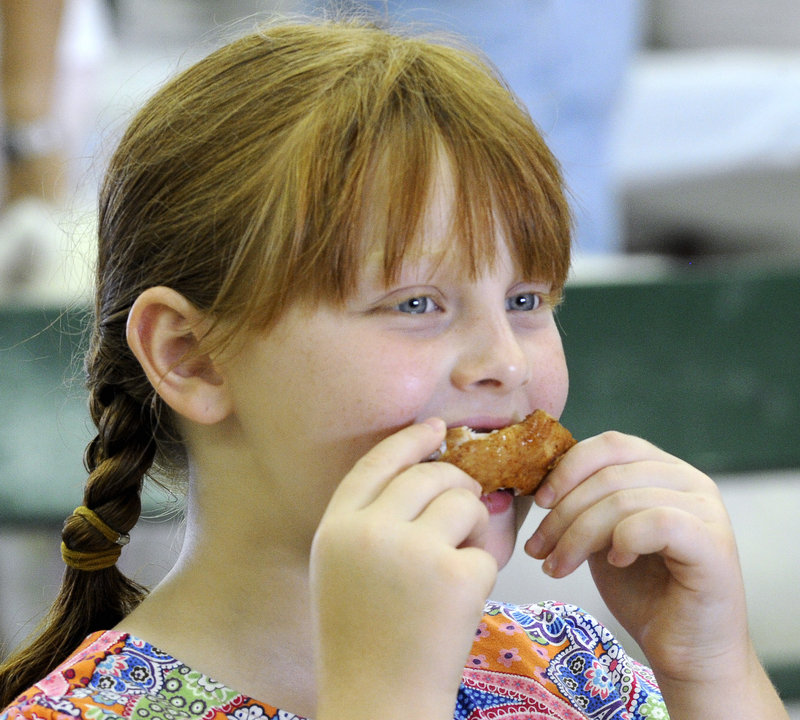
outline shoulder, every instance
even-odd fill
[[[111,720],[118,718],[162,719],[172,717],[197,718],[212,720],[228,718],[289,718],[294,717],[239,693],[193,669],[167,653],[140,639],[124,633],[107,632],[93,635],[60,667],[21,696],[0,716],[0,720],[60,720],[80,718]]]
[[[22,694],[0,714],[0,720],[16,720],[24,718],[35,720],[53,720],[63,718],[83,718],[86,707],[94,707],[94,703],[87,703],[87,689],[99,666],[109,658],[121,653],[127,637],[119,633],[101,631],[90,635],[74,653],[51,673]],[[114,717],[110,712],[107,717]]]
[[[529,605],[514,605],[490,602],[486,606],[465,671],[462,691],[476,699],[475,690],[490,694],[482,696],[481,703],[493,695],[514,698],[520,709],[546,711],[553,717],[568,719],[592,716],[602,708],[603,717],[642,717],[642,708],[663,709],[664,705],[651,671],[637,662],[627,654],[610,631],[590,615],[573,605],[551,602]],[[467,712],[462,717],[473,717]]]

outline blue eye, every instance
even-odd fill
[[[506,301],[506,309],[512,311],[520,311],[524,312],[537,309],[541,304],[541,298],[537,293],[530,292],[510,296]]]
[[[419,296],[410,298],[396,305],[395,309],[401,313],[414,314],[422,314],[435,311],[439,309],[435,302],[429,296]]]

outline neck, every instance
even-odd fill
[[[308,558],[309,537],[303,542],[276,518],[234,515],[213,504],[214,512],[204,517],[190,508],[183,550],[172,570],[151,596],[117,627],[145,640],[197,670],[257,700],[303,716],[314,716],[314,688],[312,618],[309,603]]]

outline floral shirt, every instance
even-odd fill
[[[668,720],[667,712],[650,671],[628,657],[607,629],[574,606],[555,603],[519,606],[489,602],[479,626],[457,698],[454,720],[488,720],[492,718],[515,720],[579,720],[585,718],[604,720]],[[185,720],[301,720],[296,715],[255,700],[226,687],[140,639],[122,632],[95,632],[63,665],[23,694],[0,714],[0,720],[62,720],[79,717],[93,720]]]

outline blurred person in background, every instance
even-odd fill
[[[69,285],[64,264],[75,240],[76,224],[74,201],[82,173],[81,158],[91,154],[85,147],[93,123],[100,61],[108,38],[104,0],[0,0],[0,144],[0,301],[10,297],[40,300],[56,296]]]
[[[2,0],[0,22],[2,33],[0,56],[3,121],[3,160],[5,185],[0,214],[0,280],[5,291],[28,282],[59,243],[60,230],[53,216],[53,209],[63,201],[65,193],[65,135],[54,103],[58,60],[58,46],[64,8],[64,0]]]
[[[617,103],[630,63],[639,44],[641,3],[637,0],[607,0],[599,4],[593,0],[427,0],[421,3],[404,0],[372,0],[371,6],[403,20],[418,21],[457,32],[481,47],[528,109],[563,168],[575,222],[575,247],[578,257],[613,252],[623,247],[617,201],[610,168],[609,143]]]

